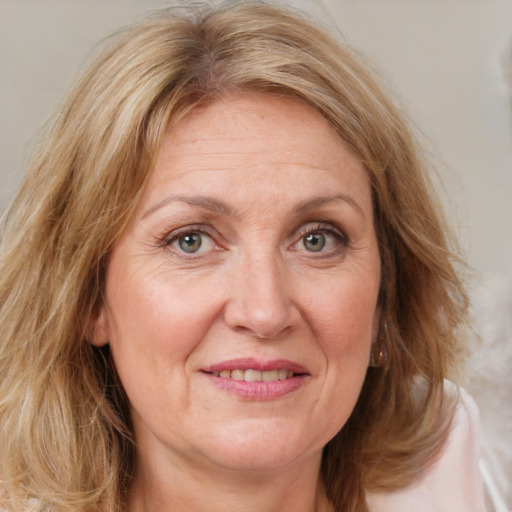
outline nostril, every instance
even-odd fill
[[[232,306],[226,310],[225,315],[226,322],[230,328],[259,340],[274,339],[285,335],[292,330],[292,315],[285,309],[278,315],[275,311],[270,314],[263,314],[253,310],[248,311],[241,307],[238,309]]]

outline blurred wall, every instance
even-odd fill
[[[492,274],[512,276],[512,137],[509,75],[510,80],[512,53],[512,0],[334,0],[314,1],[302,0],[289,3],[304,7],[327,23],[336,24],[344,38],[367,54],[380,68],[400,96],[424,134],[435,165],[439,170],[444,190],[444,198],[468,259],[480,275]],[[0,210],[5,207],[12,195],[44,125],[64,95],[88,52],[101,38],[152,8],[169,4],[161,0],[0,0]]]

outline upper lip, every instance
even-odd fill
[[[200,368],[202,371],[208,373],[219,372],[227,370],[250,370],[269,371],[283,369],[294,372],[296,374],[309,374],[308,370],[302,365],[298,363],[284,359],[266,360],[260,360],[253,358],[238,358],[220,362]]]

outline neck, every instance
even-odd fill
[[[134,512],[224,512],[228,510],[237,510],[237,512],[330,512],[334,511],[327,499],[324,487],[319,478],[320,458],[295,466],[269,471],[238,471],[227,469],[200,467],[195,465],[163,468],[150,467],[139,464],[128,499],[128,512]]]

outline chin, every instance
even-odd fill
[[[245,471],[255,471],[259,472],[277,470],[295,463],[304,458],[321,457],[322,450],[328,439],[324,442],[306,437],[307,431],[301,432],[291,430],[289,422],[266,420],[260,422],[247,420],[241,425],[234,426],[219,435],[214,435],[210,437],[207,457],[215,464],[228,470]]]

